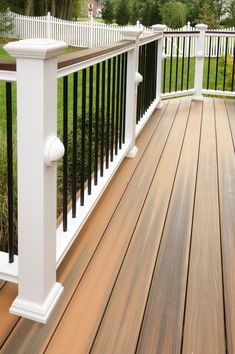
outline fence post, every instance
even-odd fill
[[[47,16],[47,20],[46,24],[47,22],[46,33],[46,38],[49,39],[51,38],[51,17],[50,12],[48,12]]]
[[[196,30],[200,31],[197,44],[196,56],[195,77],[194,86],[195,84],[195,93],[193,97],[194,100],[203,100],[202,90],[203,80],[204,61],[205,53],[205,40],[206,36],[205,36],[208,26],[204,24],[200,24],[196,25]]]
[[[131,141],[131,145],[128,154],[127,152],[127,157],[134,158],[138,150],[135,144],[136,128],[137,101],[138,79],[138,74],[137,76],[138,71],[139,55],[139,37],[143,30],[141,29],[127,29],[121,31],[124,40],[128,40],[135,41],[135,48],[128,52],[127,65],[127,86],[126,93],[127,97],[126,102],[126,139]]]
[[[164,40],[163,33],[167,28],[166,26],[161,24],[156,24],[158,25],[153,25],[152,28],[154,32],[162,32],[162,38],[158,40],[158,47],[157,66],[157,80],[156,97],[159,98],[159,103],[157,108],[161,109],[163,106],[162,101],[161,103],[162,85],[162,61],[165,55],[165,53],[163,53],[164,47]]]
[[[18,241],[19,281],[18,296],[13,303],[10,309],[11,313],[44,323],[46,322],[63,289],[56,280],[56,161],[63,156],[63,145],[56,136],[57,132],[57,56],[68,46],[64,43],[46,39],[29,39],[7,44],[5,48],[9,53],[17,58],[17,136],[18,170]]]

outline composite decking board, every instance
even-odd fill
[[[0,290],[5,286],[6,282],[7,281],[1,281],[0,279]]]
[[[180,353],[183,324],[185,299],[190,243],[196,179],[199,148],[201,122],[202,104],[199,102],[192,101],[190,115],[184,143],[177,172],[161,243],[151,286],[136,353],[156,353]]]
[[[192,235],[188,281],[183,340],[183,354],[195,353],[218,354],[226,354],[223,300],[221,259],[220,234],[218,190],[215,124],[213,101],[205,99],[204,103],[200,150],[194,213]]]
[[[166,146],[163,153],[150,188],[133,236],[132,240],[119,275],[102,322],[96,337],[91,353],[97,354],[102,353],[134,353],[135,351],[144,311],[160,242],[176,170],[184,137],[186,127],[190,108],[190,101],[186,100],[181,103],[172,129]],[[110,328],[112,328],[112,335],[110,335]]]
[[[223,263],[224,296],[225,298],[225,317],[226,327],[227,349],[228,354],[235,353],[235,269],[235,157],[233,144],[224,101],[215,100],[216,114],[217,136],[218,160],[218,166],[220,206],[221,228],[222,259]],[[229,119],[232,127],[234,127],[235,115],[235,102],[228,100],[226,102]]]
[[[179,102],[170,102],[165,110],[164,115],[141,160],[111,221],[108,226],[100,244],[90,263],[85,275],[81,281],[71,301],[69,306],[48,346],[46,353],[64,353],[70,346],[70,353],[88,353],[91,348],[93,342],[105,309],[127,250],[150,185],[173,123]],[[151,164],[145,163],[151,159]],[[69,343],[73,343],[72,348]]]
[[[135,159],[125,159],[116,173],[112,181],[85,225],[76,241],[58,270],[58,281],[62,283],[64,287],[64,292],[55,310],[52,314],[47,324],[42,326],[41,324],[24,319],[21,319],[13,331],[2,349],[3,354],[22,353],[23,354],[39,353],[43,352],[55,330],[58,323],[65,310],[96,248],[118,204],[120,199],[126,188],[151,138],[154,133],[167,106],[167,102],[161,111],[157,110],[148,122],[143,132],[137,138],[138,153]],[[27,340],[22,341],[21,338],[27,338]],[[102,218],[100,214],[100,209],[102,212]],[[5,309],[8,311],[9,306]]]
[[[17,295],[17,288],[16,284],[6,283],[2,289],[0,291],[0,349],[3,344],[9,335],[19,319],[18,317],[13,315],[9,314],[9,308],[15,299]]]

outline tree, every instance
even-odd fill
[[[106,24],[107,23],[112,23],[114,19],[114,6],[112,0],[106,0],[104,3],[102,11],[102,17]]]
[[[128,4],[127,0],[118,0],[117,4],[116,5],[116,16],[115,16],[117,24],[123,26],[128,24],[129,22],[130,15],[129,14],[129,2]]]
[[[226,12],[228,16],[226,20],[225,21],[225,25],[227,26],[231,26],[231,27],[235,26],[235,0],[231,0],[229,4],[228,4],[226,8]]]
[[[198,17],[196,21],[198,23],[200,23],[207,24],[210,29],[215,29],[219,27],[219,23],[216,19],[216,15],[213,9],[209,3],[210,2],[205,1],[202,5],[199,11]]]
[[[146,26],[150,26],[154,24],[160,23],[161,21],[160,9],[159,0],[147,0],[143,2],[142,0],[134,0],[131,7],[131,15],[130,19],[132,24],[135,24],[138,19],[142,24]]]
[[[168,1],[163,5],[161,9],[161,13],[163,21],[167,26],[176,29],[174,28],[179,28],[185,25],[186,21],[186,5],[180,2],[176,1]]]

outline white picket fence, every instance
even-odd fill
[[[148,36],[153,34],[153,30],[142,25],[138,21],[135,26],[127,26],[123,27],[115,25],[107,25],[103,23],[97,22],[92,19],[88,21],[68,21],[56,18],[50,15],[36,17],[20,15],[9,11],[7,13],[8,17],[12,22],[12,30],[4,35],[14,38],[20,38],[24,39],[31,38],[47,38],[64,41],[70,45],[80,47],[88,47],[93,48],[108,44],[122,40],[121,30],[128,28],[142,28],[143,32],[142,37]],[[177,37],[179,37],[179,56],[183,56],[183,48],[185,44],[185,56],[189,56],[189,36],[184,40],[180,34],[172,34],[168,36],[168,32],[192,32],[196,29],[188,22],[183,28],[175,29],[167,28],[165,35],[167,39],[167,44],[165,50],[167,56],[171,56],[171,40],[173,40],[173,56],[177,56]],[[217,37],[211,34],[211,57],[215,56],[218,51],[218,41]],[[191,35],[190,50],[190,57],[196,57],[197,36]],[[229,36],[227,47],[227,51],[229,55],[233,56],[234,52],[234,37]],[[226,36],[221,36],[219,45],[220,47],[220,55],[224,55],[226,50]],[[208,36],[205,43],[205,56],[209,56],[210,41]],[[235,27],[219,30],[220,31],[225,31],[229,34],[235,31]]]
[[[6,34],[13,38],[20,38],[24,39],[29,38],[47,38],[64,41],[70,45],[80,47],[91,47],[89,48],[97,47],[121,40],[122,38],[121,30],[128,27],[132,28],[141,27],[144,29],[142,36],[147,36],[153,34],[152,30],[145,27],[138,23],[134,26],[127,26],[123,27],[115,25],[105,25],[107,24],[97,22],[92,19],[88,21],[68,21],[56,18],[50,15],[50,13],[46,16],[34,17],[21,15],[8,11],[8,15],[12,22],[12,30]]]

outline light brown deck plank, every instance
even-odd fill
[[[48,347],[45,353],[65,353],[68,347],[70,347],[70,354],[75,353],[88,353],[90,349],[101,320],[114,284],[130,241],[137,221],[152,179],[170,130],[179,103],[175,102],[171,102],[166,109],[164,116],[159,125],[145,152],[144,157],[141,161],[114,215],[94,256],[91,261],[86,273],[79,286]],[[145,161],[151,159],[152,163],[147,165]],[[69,343],[73,343],[72,348]]]
[[[136,168],[154,132],[157,127],[166,106],[166,104],[162,111],[156,111],[146,125],[143,134],[140,134],[137,140],[138,149],[138,153],[135,159],[128,159],[124,160],[107,189],[88,220],[75,243],[58,270],[58,281],[62,283],[64,287],[64,292],[55,310],[52,314],[47,324],[44,325],[24,319],[20,320],[16,327],[8,328],[9,332],[14,328],[6,343],[2,349],[2,353],[10,354],[14,353],[23,354],[42,353],[46,347],[76,288],[107,226],[128,184],[130,179]],[[9,304],[5,309],[6,315],[9,308]],[[102,210],[102,218],[99,211],[99,210]]]
[[[160,249],[152,282],[147,305],[138,344],[137,353],[145,354],[147,349],[148,354],[153,353],[162,353],[166,354],[171,353],[180,354],[183,325],[185,299],[191,231],[194,201],[197,168],[199,148],[202,107],[201,102],[192,102],[190,116],[184,143],[175,182],[165,226]]]
[[[16,297],[17,295],[17,285],[8,283],[4,285],[4,286],[0,291],[0,348],[7,338],[11,332],[12,328],[16,325],[17,321],[19,320],[18,317],[9,314],[9,309],[12,303]]]
[[[235,157],[233,144],[225,105],[223,101],[217,100],[215,101],[216,113],[217,137],[218,149],[218,168],[220,196],[221,233],[223,269],[225,305],[226,331],[227,341],[227,350],[228,354],[235,353]],[[233,134],[235,133],[235,104],[234,100],[228,100],[226,103]]]
[[[166,215],[177,166],[183,142],[189,114],[190,106],[190,100],[186,100],[181,102],[173,127],[152,183],[129,248],[111,298],[106,311],[91,352],[96,354],[103,353],[134,353],[135,351],[151,280]],[[110,328],[112,328],[112,335],[110,335]]]
[[[226,350],[225,341],[224,316],[223,305],[222,277],[221,262],[220,234],[218,192],[217,169],[216,142],[213,100],[209,100],[205,99],[203,113],[202,129],[199,162],[194,215],[190,261],[184,330],[183,345],[183,354],[205,354],[225,354]]]

